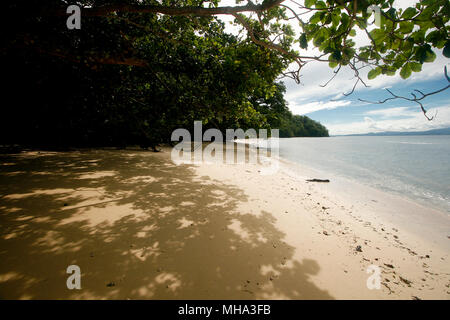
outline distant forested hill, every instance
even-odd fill
[[[318,122],[313,120],[306,116],[302,116],[289,114],[285,118],[281,127],[280,128],[280,137],[328,137],[329,135],[327,128]]]
[[[279,129],[280,137],[328,137],[329,135],[327,128],[318,122],[313,120],[306,116],[293,115],[289,109],[287,101],[284,100],[284,94],[286,90],[283,82],[275,83],[275,92],[268,98],[257,98],[252,100],[253,107],[258,113],[264,117],[263,123],[267,125],[259,128],[275,128]],[[245,123],[241,123],[241,127],[246,127]],[[259,125],[254,123],[256,127]]]
[[[396,132],[380,132],[376,133],[358,134],[352,134],[348,136],[398,136],[419,135],[450,135],[450,127],[448,128],[434,129],[426,131],[422,131]]]

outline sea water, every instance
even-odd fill
[[[279,142],[279,156],[293,162],[297,162],[324,172],[328,172],[384,191],[406,197],[418,202],[441,210],[450,214],[450,135],[432,136],[346,136],[323,138],[282,138]]]

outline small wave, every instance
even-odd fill
[[[421,142],[407,142],[391,141],[385,141],[389,143],[403,144],[420,145],[433,145],[437,143]]]

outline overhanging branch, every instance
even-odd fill
[[[428,93],[423,93],[422,91],[415,89],[413,93],[411,93],[412,98],[397,95],[387,88],[385,89],[391,96],[391,97],[375,102],[362,99],[358,99],[359,101],[374,104],[383,104],[389,101],[393,100],[400,99],[416,103],[419,105],[424,115],[429,121],[434,120],[435,116],[430,117],[427,115],[427,111],[424,107],[421,101],[427,97],[444,91],[450,88],[450,84],[449,84],[441,89]],[[445,77],[449,83],[450,83],[450,78],[447,72],[447,68],[445,65],[444,71]]]
[[[176,7],[156,5],[121,4],[111,4],[98,7],[82,8],[82,16],[104,16],[111,13],[117,12],[140,13],[157,13],[175,16],[195,15],[198,16],[226,15],[231,15],[244,12],[260,12],[265,11],[280,5],[280,4],[286,0],[274,0],[270,1],[264,1],[262,4],[256,5],[251,2],[243,6],[228,6],[207,8],[190,6],[182,7]],[[41,14],[48,16],[53,15],[63,16],[67,15],[65,7],[61,7],[54,10],[47,10]]]

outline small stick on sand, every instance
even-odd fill
[[[327,183],[331,181],[328,179],[308,179],[305,181],[310,182],[318,182]]]

